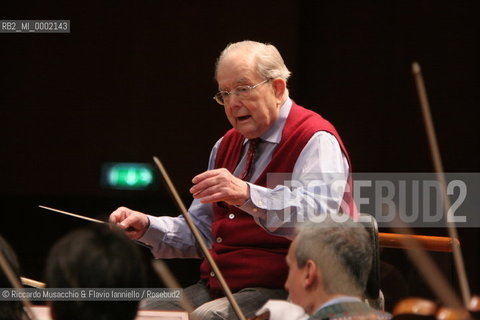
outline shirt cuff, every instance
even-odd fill
[[[268,189],[263,187],[252,184],[248,182],[250,193],[250,198],[243,205],[239,206],[239,209],[250,214],[251,215],[258,218],[265,216],[267,207],[265,201],[262,199],[265,199]]]
[[[160,238],[162,242],[165,235],[165,233],[157,228],[153,227],[155,226],[155,218],[159,218],[148,215],[146,216],[149,220],[149,226],[148,228],[142,237],[137,240],[151,246],[153,246],[153,244],[158,243]]]

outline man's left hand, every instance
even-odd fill
[[[249,199],[249,188],[246,182],[234,176],[225,168],[217,169],[206,171],[194,177],[192,181],[195,185],[190,190],[194,198],[199,199],[203,203],[210,203],[223,201],[231,205],[241,205]]]

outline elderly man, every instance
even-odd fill
[[[372,249],[370,237],[362,225],[344,217],[333,215],[327,217],[322,223],[306,223],[301,226],[299,234],[292,243],[288,252],[286,260],[289,267],[289,272],[285,287],[288,291],[292,302],[302,307],[303,311],[293,304],[283,301],[270,301],[257,313],[270,312],[269,320],[281,320],[352,319],[390,319],[390,314],[373,309],[361,300],[365,289],[372,262]]]
[[[195,199],[189,209],[197,226],[211,247],[211,252],[240,306],[248,317],[268,299],[286,296],[283,286],[287,273],[285,257],[290,241],[294,236],[294,223],[315,218],[324,213],[342,211],[354,216],[356,212],[351,193],[350,162],[342,142],[334,127],[319,115],[295,104],[289,97],[287,83],[290,73],[277,49],[272,45],[249,41],[228,44],[217,61],[215,76],[220,91],[213,97],[223,108],[232,127],[213,147],[207,171],[195,176],[190,191]],[[151,244],[154,256],[162,258],[181,258],[201,257],[196,242],[182,217],[154,217],[122,207],[111,213],[110,221],[125,229],[130,237]],[[205,260],[201,266],[201,281],[184,292],[198,308],[195,312],[199,318],[225,318],[234,317],[225,299],[215,275]],[[165,308],[165,305],[145,304],[145,308]],[[294,181],[288,187],[284,180]]]

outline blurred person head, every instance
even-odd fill
[[[65,236],[52,247],[47,260],[46,273],[46,279],[48,287],[53,288],[140,288],[146,285],[146,269],[139,251],[137,245],[126,237],[122,232],[104,225],[96,225],[91,228],[77,230]],[[51,313],[53,318],[58,320],[69,319],[100,319],[105,320],[134,319],[136,315],[139,301],[51,301]]]
[[[371,267],[373,251],[369,234],[362,225],[353,221],[349,218],[333,215],[328,217],[322,222],[317,223],[309,222],[304,223],[300,226],[298,234],[291,245],[286,258],[289,269],[289,274],[285,286],[288,291],[291,300],[305,309],[307,313],[311,314],[327,301],[340,296],[349,296],[362,297],[365,289]]]
[[[8,320],[23,319],[22,316],[24,315],[23,308],[21,301],[0,301],[0,320]],[[6,240],[0,235],[0,249],[7,262],[10,266],[13,272],[18,279],[20,279],[20,269],[18,260],[16,254]],[[3,270],[0,270],[0,288],[13,288],[9,280]]]

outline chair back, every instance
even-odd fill
[[[373,249],[372,263],[372,267],[367,281],[367,285],[365,291],[365,297],[370,300],[374,300],[378,298],[380,293],[380,254],[379,250],[378,227],[377,223],[376,218],[369,214],[360,213],[360,223],[365,227],[368,232],[370,236]]]

